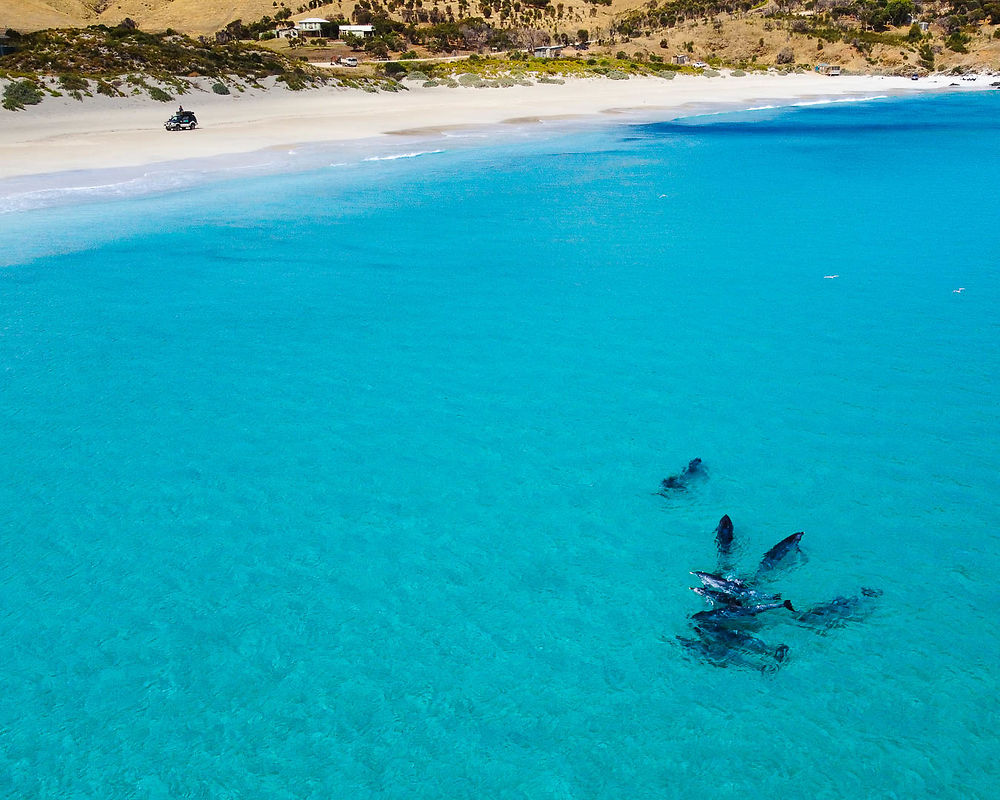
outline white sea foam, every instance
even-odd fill
[[[823,105],[838,103],[857,103],[888,99],[890,95],[877,95],[875,96],[852,96],[802,101],[791,104],[792,107],[803,107]]]
[[[363,159],[364,162],[381,161],[387,161],[417,157],[427,155],[442,153],[447,151],[440,149],[436,149],[427,151],[417,151],[406,153],[396,154],[381,156],[370,156]]]

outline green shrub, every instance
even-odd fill
[[[86,80],[76,75],[70,74],[63,74],[59,76],[59,82],[62,87],[68,91],[85,91],[89,89],[89,85]]]
[[[562,79],[556,78],[546,75],[544,75],[538,79],[538,83],[543,84],[556,84],[561,85],[566,82]]]
[[[149,94],[151,98],[160,102],[171,102],[174,98],[169,94],[158,87],[149,87]]]
[[[620,70],[608,70],[606,77],[612,80],[628,80],[629,77],[628,74]]]
[[[929,43],[925,43],[918,49],[918,54],[920,61],[920,65],[929,71],[933,70],[935,57],[932,47]]]
[[[414,70],[416,71],[411,72],[406,76],[406,80],[418,81],[427,82],[430,78],[428,74],[418,70]]]
[[[417,59],[418,57],[417,53],[413,50],[409,50],[399,55],[399,60],[408,60]]]
[[[969,37],[966,36],[959,31],[956,31],[949,36],[945,43],[948,48],[957,53],[967,53],[968,51],[965,45],[969,42]]]
[[[440,84],[435,80],[427,80],[421,85],[425,88],[429,88],[438,86]]]
[[[309,85],[306,73],[300,69],[293,70],[284,72],[277,77],[276,81],[284,82],[289,90],[296,91],[305,90]]]
[[[618,51],[616,54],[616,59],[621,60],[627,60],[628,58],[628,54],[623,51]]]
[[[483,79],[478,75],[471,73],[464,73],[458,77],[458,83],[463,86],[479,88],[483,86]]]
[[[661,78],[669,80],[674,80],[677,71],[661,70],[656,74]]]
[[[224,84],[220,82],[215,82],[211,87],[213,92],[220,95],[229,95],[230,91],[228,87]]]
[[[25,79],[21,81],[8,84],[3,93],[3,108],[13,111],[22,109],[26,106],[40,103],[43,98],[43,94],[39,87],[33,81]]]
[[[741,69],[736,69],[730,73],[732,77],[744,77],[747,73]]]

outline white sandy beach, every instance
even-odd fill
[[[952,83],[947,77],[932,77],[916,81],[895,77],[853,76],[830,77],[808,74],[705,78],[679,75],[675,80],[635,77],[629,80],[577,79],[558,85],[487,89],[408,86],[410,91],[374,94],[358,90],[324,88],[298,92],[277,89],[222,96],[199,90],[180,97],[180,101],[199,115],[200,128],[191,132],[166,132],[162,123],[176,107],[144,98],[118,99],[99,97],[80,102],[67,98],[48,98],[41,104],[16,113],[0,111],[0,195],[4,180],[71,171],[136,167],[188,159],[206,159],[315,142],[345,142],[408,132],[430,135],[439,130],[548,119],[585,118],[624,112],[652,118],[670,118],[690,109],[718,107],[739,109],[765,104],[782,105],[813,99],[846,97],[861,98],[939,89]]]

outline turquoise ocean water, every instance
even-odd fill
[[[0,215],[0,644],[0,796],[7,798],[996,798],[998,768],[998,372],[1000,92],[730,113],[440,145],[421,157],[347,162],[302,173],[200,185],[187,191]],[[759,636],[790,649],[776,672],[705,663],[677,643],[704,602],[690,592],[691,570],[715,568],[713,529],[724,512],[733,516],[742,573],[779,539],[801,529],[804,560],[773,583],[800,608],[871,587],[883,590],[871,616],[825,632],[802,626],[786,611],[772,612]],[[688,492],[657,497],[660,481],[699,456],[710,474]]]

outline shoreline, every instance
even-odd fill
[[[803,75],[708,78],[682,75],[673,80],[636,76],[627,81],[567,79],[565,83],[496,89],[411,87],[408,92],[376,94],[330,87],[294,92],[276,88],[225,97],[206,92],[181,96],[180,103],[197,111],[200,127],[192,132],[166,132],[162,124],[175,106],[142,98],[96,98],[84,104],[67,98],[50,99],[28,111],[6,114],[0,130],[0,213],[49,206],[59,193],[62,203],[88,198],[139,194],[137,182],[148,181],[150,191],[170,191],[181,176],[223,177],[234,171],[240,174],[297,171],[326,165],[342,146],[348,158],[389,157],[402,146],[435,148],[455,136],[483,140],[504,129],[530,131],[575,125],[660,121],[699,114],[926,93],[948,88],[951,79],[941,76],[913,81],[900,77]],[[986,78],[952,91],[986,88]],[[313,165],[299,151],[323,156]]]

